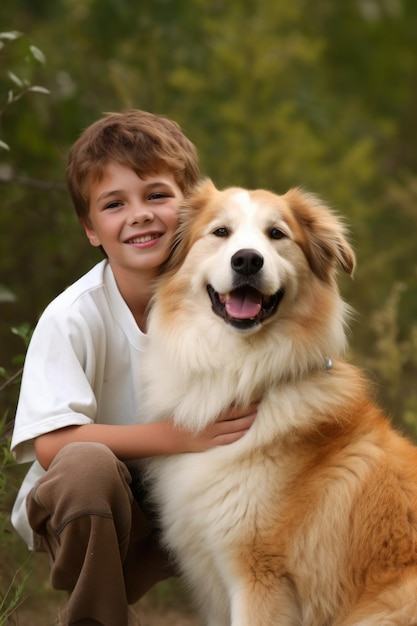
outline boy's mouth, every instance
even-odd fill
[[[148,234],[135,236],[126,240],[125,243],[130,244],[140,244],[147,243],[153,240],[157,239],[161,237],[161,233],[150,233]]]

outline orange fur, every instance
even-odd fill
[[[150,480],[159,509],[166,543],[176,556],[207,626],[412,626],[417,624],[417,448],[395,431],[369,394],[368,383],[360,371],[343,360],[347,309],[340,297],[335,280],[337,266],[351,275],[355,261],[342,221],[316,198],[298,189],[281,196],[264,191],[231,189],[219,192],[209,180],[201,185],[183,209],[178,241],[166,275],[161,278],[149,323],[149,342],[145,379],[152,419],[172,416],[181,427],[198,431],[232,402],[245,403],[262,398],[254,425],[239,442],[202,453],[155,459],[149,463]],[[282,289],[284,294],[275,312],[256,323],[245,326],[215,314],[206,287],[211,283],[223,303],[233,291],[236,274],[229,259],[248,250],[262,256],[263,266],[255,277],[266,301]],[[323,357],[330,356],[335,365],[328,371]]]

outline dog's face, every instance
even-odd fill
[[[346,240],[343,226],[331,211],[312,195],[294,189],[281,196],[262,190],[249,191],[237,188],[218,191],[210,181],[205,181],[195,192],[181,212],[178,242],[170,263],[172,271],[186,276],[192,293],[201,296],[202,291],[206,292],[207,304],[224,322],[245,333],[252,332],[284,312],[286,300],[301,306],[306,291],[310,291],[312,279],[335,290],[334,275],[338,263],[350,275],[354,267],[354,255]]]

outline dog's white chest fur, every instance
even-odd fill
[[[160,512],[168,548],[174,549],[187,582],[194,590],[195,600],[211,626],[227,626],[230,622],[230,598],[234,589],[238,589],[242,582],[239,557],[240,543],[246,536],[251,536],[256,526],[262,533],[262,526],[270,523],[266,503],[272,500],[279,501],[280,481],[271,480],[271,471],[276,477],[279,464],[276,458],[253,461],[238,443],[226,449],[218,449],[198,454],[189,454],[153,461],[151,471],[154,478],[154,495],[160,504]],[[280,487],[286,484],[284,479]]]

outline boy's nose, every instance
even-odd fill
[[[153,221],[154,217],[154,214],[151,207],[146,204],[138,202],[132,206],[127,220],[129,224],[134,224],[147,223]]]

